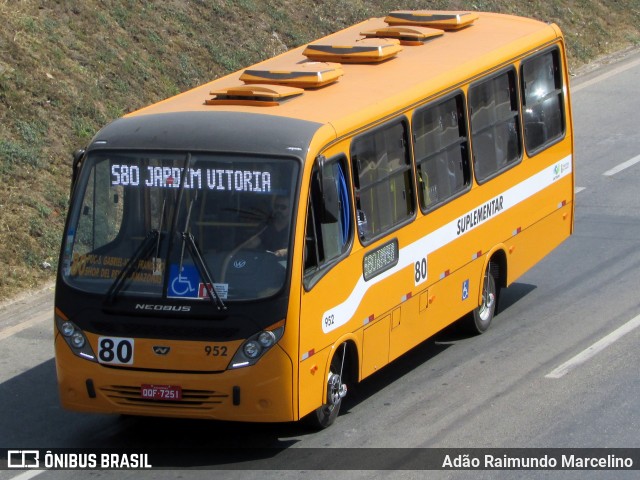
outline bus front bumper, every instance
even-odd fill
[[[83,359],[73,354],[60,335],[56,335],[55,345],[56,357],[56,366],[61,403],[64,408],[75,411],[102,413],[187,418],[204,418],[233,421],[262,422],[282,422],[295,420],[292,364],[290,359],[279,346],[272,348],[253,366],[212,373],[204,372],[154,371],[111,367]],[[181,398],[177,400],[167,400],[143,398],[142,392],[143,386],[152,386],[173,391],[180,391]]]

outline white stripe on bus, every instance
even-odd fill
[[[356,312],[366,292],[374,285],[410,266],[413,267],[416,261],[420,261],[425,257],[490,220],[500,215],[552,185],[572,172],[572,156],[570,155],[512,187],[487,202],[483,203],[422,238],[399,250],[399,261],[394,267],[367,281],[361,275],[348,297],[341,303],[332,307],[324,313],[320,319],[323,331],[326,334],[348,323]],[[493,212],[490,217],[481,221],[477,218],[466,225],[464,231],[459,232],[459,221],[473,215],[482,207],[495,199],[501,199],[501,208]],[[426,276],[413,286],[417,286],[428,280]],[[323,321],[332,315],[333,322]]]

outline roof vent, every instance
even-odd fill
[[[234,86],[210,92],[215,97],[204,102],[208,105],[238,105],[261,106],[276,106],[290,98],[304,93],[303,89],[288,86],[276,85],[262,85],[248,84],[246,85]]]
[[[282,85],[303,88],[312,88],[325,86],[338,80],[344,73],[340,64],[335,63],[313,62],[306,62],[288,66],[280,68],[264,69],[254,68],[245,70],[239,78],[245,83],[260,84],[265,83],[269,84]]]
[[[435,11],[419,10],[417,11],[396,11],[392,12],[385,18],[385,22],[392,26],[401,25],[411,25],[437,28],[445,30],[457,30],[470,25],[480,17],[474,12],[453,12]]]
[[[398,39],[401,45],[412,46],[423,45],[426,40],[444,34],[444,30],[417,26],[391,26],[362,32],[360,34],[368,38],[389,38]]]
[[[307,46],[302,54],[313,60],[322,61],[331,61],[343,63],[372,63],[381,62],[394,56],[402,50],[399,40],[392,39],[370,38],[344,44],[311,44]]]

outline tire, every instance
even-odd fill
[[[346,343],[343,343],[337,350],[332,359],[329,371],[327,377],[327,396],[324,403],[307,417],[307,421],[310,426],[316,430],[325,429],[333,424],[339,413],[343,398],[346,394],[346,385],[342,381],[341,374],[344,370],[343,360],[346,353]]]
[[[494,277],[491,271],[491,265],[489,265],[485,273],[481,288],[482,290],[482,302],[468,317],[467,324],[467,328],[471,333],[476,335],[484,333],[489,327],[496,312],[498,294]]]

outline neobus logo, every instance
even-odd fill
[[[192,306],[175,306],[171,305],[151,304],[136,304],[135,308],[136,310],[157,311],[162,311],[183,312],[190,312]]]

